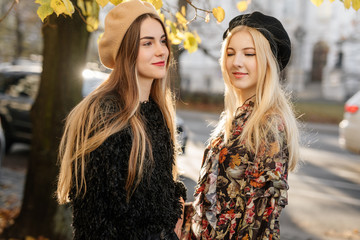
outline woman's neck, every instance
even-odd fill
[[[145,102],[149,100],[150,93],[153,81],[154,80],[144,79],[139,79],[139,98],[140,102]]]
[[[253,98],[256,94],[255,92],[238,92],[238,98],[240,106],[241,106],[247,101]]]

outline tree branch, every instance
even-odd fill
[[[213,60],[217,62],[218,62],[219,59],[220,58],[210,53],[207,48],[206,49],[203,45],[199,44],[198,46],[198,50],[199,48],[202,52]]]
[[[14,7],[16,3],[17,5],[19,2],[19,0],[14,0],[11,6],[5,14],[0,20],[1,23],[7,16]]]

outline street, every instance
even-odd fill
[[[317,240],[328,239],[334,240],[353,239],[360,239],[360,156],[348,152],[340,148],[338,144],[337,125],[315,124],[304,124],[301,131],[301,162],[297,171],[289,174],[289,204],[283,211],[281,217],[281,239]],[[195,112],[178,110],[177,114],[183,119],[189,133],[189,139],[185,154],[178,158],[178,168],[182,173],[182,177],[188,188],[189,201],[193,200],[192,194],[197,180],[206,140],[218,119],[218,115]]]

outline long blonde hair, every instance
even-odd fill
[[[95,90],[86,97],[74,108],[67,117],[63,136],[59,148],[59,159],[61,163],[60,172],[58,182],[57,194],[59,203],[64,203],[68,201],[69,194],[72,184],[76,183],[76,193],[78,196],[81,191],[85,194],[86,190],[85,167],[89,154],[101,145],[109,136],[122,130],[129,125],[132,132],[132,146],[129,159],[127,180],[125,188],[127,192],[128,200],[136,188],[141,180],[144,166],[146,160],[145,155],[147,154],[152,162],[151,144],[145,130],[145,126],[139,113],[139,85],[136,73],[136,61],[139,49],[140,33],[141,23],[148,17],[158,20],[161,24],[166,35],[167,34],[164,26],[159,17],[153,14],[145,14],[138,17],[132,24],[125,35],[118,52],[116,60],[116,64],[108,79],[104,82]],[[170,131],[172,142],[176,143],[175,139],[174,110],[174,100],[171,92],[169,88],[169,81],[166,79],[154,79],[151,89],[150,95],[154,101],[158,104]],[[115,103],[117,111],[113,111],[110,106],[106,106],[106,98],[110,95],[116,95]],[[166,66],[168,70],[171,58],[169,55]],[[176,177],[176,166],[172,174]],[[170,54],[170,45],[167,40],[167,45]],[[175,150],[174,157],[177,155]]]
[[[231,38],[236,32],[243,31],[248,31],[251,35],[254,41],[258,66],[258,78],[256,90],[256,97],[254,109],[251,116],[245,126],[242,133],[241,138],[245,143],[247,148],[256,153],[259,151],[260,146],[263,142],[268,143],[268,136],[271,136],[281,144],[283,140],[278,130],[279,124],[284,123],[286,134],[285,136],[289,153],[289,169],[294,170],[297,164],[299,156],[299,133],[297,123],[292,106],[280,84],[279,67],[276,58],[272,52],[268,41],[257,29],[245,26],[239,26],[234,28],[223,42],[222,46],[220,62],[225,84],[224,104],[225,108],[220,120],[212,135],[213,139],[223,132],[225,141],[227,143],[231,134],[232,126],[234,115],[238,107],[242,104],[239,99],[235,88],[231,82],[229,75],[226,69],[227,48]]]

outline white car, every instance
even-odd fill
[[[350,151],[355,153],[360,154],[360,90],[358,92],[347,101],[346,101],[344,109],[344,119],[340,122],[339,127],[339,142],[342,147]]]

